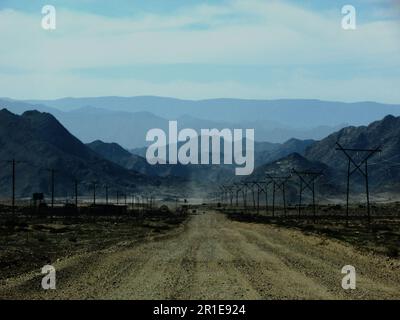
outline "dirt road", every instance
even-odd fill
[[[57,289],[45,291],[41,289],[41,275],[36,272],[9,279],[0,283],[0,298],[77,299],[97,298],[106,299],[320,299],[371,299],[400,298],[400,261],[362,253],[351,247],[341,243],[315,236],[305,235],[298,231],[271,226],[231,221],[220,213],[208,212],[194,216],[181,228],[154,239],[149,239],[140,244],[123,243],[109,249],[71,257],[61,260],[54,264],[57,271]],[[352,264],[357,270],[357,290],[344,291],[341,286],[342,266]]]

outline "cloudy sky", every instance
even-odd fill
[[[22,99],[46,99],[67,97],[118,95],[122,96],[153,95],[195,99],[223,97],[246,98],[311,98],[346,101],[362,101],[369,100],[400,104],[400,2],[393,0],[305,1],[227,0],[202,1],[198,0],[55,0],[51,1],[23,0],[0,0],[0,96]],[[47,4],[54,5],[57,11],[57,30],[47,31],[41,28],[42,7]],[[342,15],[341,11],[343,4],[351,4],[356,8],[357,30],[344,30],[341,26]]]

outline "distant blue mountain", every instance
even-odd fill
[[[253,114],[251,120],[233,121],[228,113],[224,120],[199,118],[193,116],[187,113],[174,117],[170,115],[163,117],[159,115],[151,108],[131,108],[131,112],[125,111],[117,111],[118,104],[107,107],[99,102],[100,106],[85,106],[79,105],[75,99],[71,99],[71,107],[60,106],[59,103],[69,104],[68,99],[60,100],[56,102],[36,101],[24,102],[5,99],[0,99],[0,107],[6,108],[18,114],[34,109],[54,115],[64,124],[66,128],[81,140],[87,143],[99,139],[106,142],[115,142],[128,149],[138,148],[147,145],[145,137],[148,130],[154,128],[160,128],[167,131],[168,127],[168,119],[178,120],[178,129],[192,128],[198,131],[203,128],[212,128],[221,129],[225,128],[238,129],[255,128],[255,141],[266,141],[276,143],[282,143],[292,138],[304,140],[309,139],[320,140],[329,134],[342,128],[346,124],[341,124],[337,126],[330,126],[308,123],[291,126],[283,125],[277,121],[262,120],[263,112]],[[169,105],[166,99],[164,109],[168,111]],[[99,97],[94,101],[102,101]],[[187,112],[187,108],[181,110]]]
[[[147,111],[168,119],[173,119],[186,115],[196,118],[234,123],[261,121],[266,122],[271,126],[297,128],[314,128],[320,126],[336,126],[346,123],[353,125],[365,125],[388,114],[400,115],[400,104],[395,105],[372,102],[360,102],[350,103],[314,100],[287,99],[275,100],[216,99],[195,101],[149,96],[138,96],[136,97],[108,97],[86,98],[66,98],[57,100],[29,101],[30,103],[41,104],[65,110],[70,110],[90,106],[116,111],[126,111],[130,112]]]

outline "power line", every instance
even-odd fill
[[[349,213],[349,199],[350,179],[351,175],[358,171],[364,176],[365,180],[366,191],[367,205],[367,210],[368,222],[371,219],[370,214],[370,205],[369,190],[368,167],[368,161],[371,157],[377,153],[382,151],[379,147],[372,149],[349,148],[345,148],[340,145],[339,142],[336,142],[337,147],[336,150],[342,151],[348,159],[347,174],[347,181],[346,204],[346,223],[348,223]],[[361,161],[356,162],[355,158],[351,154],[352,152],[363,153],[364,155]],[[365,168],[363,170],[362,167],[364,164]],[[354,168],[351,170],[352,164]]]
[[[14,159],[8,160],[4,160],[4,162],[9,163],[11,163],[12,169],[12,182],[11,186],[12,192],[12,213],[15,214],[15,201],[16,195],[15,197],[16,191],[15,193],[16,187],[16,164],[24,163],[28,163],[25,161],[18,161],[13,158]]]
[[[78,210],[78,186],[79,182],[76,178],[74,181],[75,200],[75,205]]]
[[[48,169],[46,170],[50,172],[51,186],[51,208],[54,208],[54,203],[55,187],[55,172],[58,172],[54,169]]]
[[[267,173],[267,177],[271,180],[272,180],[273,186],[273,202],[272,215],[274,218],[275,214],[275,198],[276,188],[280,189],[282,192],[283,203],[284,209],[284,215],[286,216],[287,211],[286,208],[286,196],[285,189],[286,183],[291,177],[291,175],[281,176],[273,176]]]
[[[322,171],[297,171],[297,170],[293,168],[291,172],[298,176],[300,185],[299,191],[298,214],[299,218],[301,215],[302,198],[303,192],[307,189],[308,189],[312,192],[313,212],[314,221],[315,223],[316,216],[315,193],[315,181],[323,174]]]
[[[97,181],[92,181],[93,191],[93,205],[96,205],[96,191]]]

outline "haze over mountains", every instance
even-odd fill
[[[235,165],[222,165],[218,166],[214,165],[180,165],[182,164],[172,165],[168,164],[164,165],[151,165],[147,163],[146,156],[146,148],[135,149],[129,152],[116,143],[107,143],[97,140],[86,145],[106,159],[130,170],[134,170],[144,174],[163,177],[174,176],[184,178],[187,180],[193,181],[197,184],[208,183],[221,183],[230,181],[233,178]],[[265,142],[255,142],[255,167],[263,164],[271,162],[295,152],[304,153],[307,147],[313,143],[313,140],[304,140],[291,139],[282,144]],[[222,151],[221,155],[221,162],[222,164],[224,155]],[[180,143],[178,147],[184,143]],[[199,147],[199,154],[201,152]]]
[[[168,120],[178,120],[178,127],[199,130],[203,128],[235,128],[239,129],[254,128],[256,141],[282,143],[292,138],[296,138],[301,140],[310,139],[319,140],[349,124],[354,125],[365,125],[388,114],[400,115],[400,106],[368,102],[352,103],[330,102],[315,100],[252,100],[222,99],[195,101],[156,97],[134,97],[130,98],[116,97],[101,97],[97,98],[67,98],[58,100],[28,101],[24,102],[7,99],[0,99],[0,106],[18,114],[33,109],[51,113],[64,124],[67,129],[86,144],[98,139],[107,142],[115,142],[127,149],[141,148],[149,144],[144,140],[148,130],[154,128],[160,128],[167,131],[168,125]]]
[[[369,159],[368,164],[370,190],[374,193],[386,193],[388,199],[400,193],[400,118],[389,115],[381,120],[375,121],[367,126],[353,126],[344,128],[328,136],[320,141],[316,141],[307,146],[302,154],[294,153],[274,161],[265,163],[257,168],[252,175],[243,179],[249,181],[262,178],[267,171],[274,175],[289,175],[293,167],[300,171],[322,171],[323,175],[317,185],[317,190],[326,198],[343,197],[347,181],[347,172],[348,158],[340,151],[336,149],[336,142],[340,143],[344,148],[369,149],[381,148],[382,152],[377,153]],[[357,171],[351,177],[350,184],[352,192],[361,194],[365,192],[365,177]],[[368,153],[347,151],[358,165]],[[295,196],[296,176],[288,185],[288,192]],[[351,164],[351,172],[356,168]],[[360,169],[366,170],[363,164]]]
[[[3,162],[2,169],[0,173],[0,191],[2,195],[10,194],[11,188],[11,160],[17,160],[16,180],[18,196],[28,196],[33,192],[43,192],[49,195],[50,189],[50,170],[55,169],[55,183],[56,195],[64,196],[73,194],[75,180],[79,180],[79,190],[87,194],[88,190],[93,189],[93,181],[98,183],[99,193],[106,183],[111,191],[122,190],[134,191],[147,187],[160,185],[162,180],[139,173],[133,170],[128,170],[102,157],[93,151],[72,135],[51,114],[34,111],[26,111],[20,117],[3,108],[0,112],[0,158]]]
[[[167,171],[166,175],[173,173],[179,176],[185,177],[195,182],[206,181],[219,184],[243,180],[251,181],[256,180],[264,180],[266,171],[272,174],[285,175],[290,174],[292,169],[303,171],[311,170],[322,171],[323,175],[319,180],[316,188],[326,199],[338,197],[342,197],[345,189],[347,169],[347,159],[341,152],[336,150],[336,141],[349,148],[362,148],[366,149],[382,146],[382,153],[376,155],[369,160],[370,187],[373,192],[385,192],[392,195],[400,192],[400,117],[388,116],[367,126],[345,128],[328,136],[320,141],[291,139],[281,145],[267,142],[255,144],[256,169],[253,174],[247,177],[235,177],[232,170],[226,170],[226,167],[210,166],[175,166],[174,171]],[[356,172],[351,178],[351,187],[354,192],[361,193],[365,192],[364,177]],[[99,153],[112,161],[111,155],[107,156],[106,150],[114,149],[114,145],[96,141],[96,145],[101,145],[103,150]],[[295,195],[297,178],[293,178],[289,186],[288,192]],[[124,154],[129,158],[141,158],[140,153],[146,149],[138,149],[136,155],[131,155],[124,150]],[[364,155],[363,153],[351,153],[356,161],[361,161]],[[155,173],[159,175],[164,166],[155,166]],[[141,171],[140,166],[132,166],[136,170]],[[143,157],[139,164],[145,162]],[[137,159],[133,163],[138,163]],[[113,161],[121,161],[117,159]]]
[[[27,102],[41,104],[64,110],[76,109],[90,106],[115,111],[124,111],[131,112],[148,111],[167,119],[174,119],[186,115],[202,119],[233,122],[233,123],[267,121],[271,125],[281,124],[295,128],[312,128],[320,125],[329,126],[335,126],[346,123],[357,125],[367,124],[388,114],[400,115],[400,105],[383,104],[374,102],[364,102],[348,103],[328,101],[291,99],[269,100],[221,99],[198,100],[199,101],[149,96],[139,96],[135,97],[107,97],[85,98],[67,98],[56,100],[32,100]]]
[[[291,175],[293,176],[285,183],[286,200],[297,202],[298,198],[298,185],[299,181],[297,175],[293,174],[291,170],[321,172],[322,174],[317,180],[315,184],[315,190],[319,197],[318,201],[331,199],[337,197],[339,197],[343,189],[337,186],[332,180],[336,174],[335,170],[326,164],[318,161],[313,161],[308,159],[296,152],[295,152],[277,160],[263,164],[257,168],[252,175],[243,179],[245,181],[259,181],[265,179],[267,173],[273,176],[285,177]],[[276,203],[282,203],[282,190],[277,187],[277,192]],[[310,196],[309,189],[306,189],[303,198],[309,201]],[[270,193],[272,186],[270,183]]]
[[[105,132],[111,140],[113,131],[131,138],[141,134],[140,130],[145,131],[147,126],[163,128],[168,123],[166,119],[148,112],[139,111],[135,112],[117,111],[88,107],[66,112],[44,105],[33,106],[27,103],[5,99],[0,101],[1,106],[6,105],[21,116],[14,114],[7,110],[0,111],[0,159],[4,161],[15,159],[22,162],[17,163],[17,195],[28,196],[33,192],[49,192],[50,169],[56,169],[56,189],[59,194],[65,195],[72,194],[74,180],[79,179],[82,193],[89,193],[94,181],[107,185],[114,191],[121,187],[134,192],[147,187],[157,191],[164,190],[183,190],[188,193],[200,191],[204,194],[220,184],[247,179],[262,179],[266,171],[288,174],[293,167],[299,170],[315,169],[324,171],[324,175],[319,182],[318,189],[327,198],[344,193],[347,160],[341,152],[335,150],[335,144],[338,140],[344,147],[361,148],[371,148],[382,146],[382,153],[373,157],[370,161],[370,183],[372,192],[400,193],[400,117],[389,115],[366,126],[350,126],[336,131],[319,140],[291,138],[282,143],[263,141],[255,141],[255,171],[250,177],[235,177],[233,167],[229,165],[218,166],[214,165],[149,165],[144,157],[145,148],[137,148],[131,152],[119,144],[117,139],[111,143],[103,142],[101,137]],[[3,169],[0,173],[0,193],[7,196],[10,192],[11,174],[11,165],[4,162]],[[69,122],[70,126],[77,126],[76,131],[86,132],[87,136],[99,134],[86,145],[65,127],[63,121]],[[185,116],[187,124],[203,126],[209,125],[228,125],[231,123],[212,120],[201,120]],[[357,174],[351,180],[353,189],[360,193],[364,191],[364,178]],[[384,110],[398,110],[396,106],[384,105]],[[294,181],[288,191],[295,194],[296,186]],[[42,113],[38,111],[27,111],[30,107],[51,113]],[[362,160],[362,154],[354,154],[355,159]],[[144,137],[140,136],[137,141],[143,141]]]

